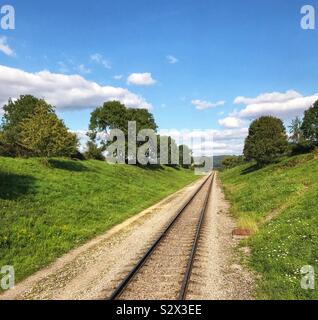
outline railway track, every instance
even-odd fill
[[[175,217],[135,266],[119,285],[109,298],[111,300],[185,300],[187,295],[187,291],[191,275],[192,267],[194,262],[200,234],[212,187],[214,178],[214,174],[210,174],[190,198],[178,211]]]

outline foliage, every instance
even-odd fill
[[[157,170],[146,170],[133,166],[109,165],[103,162],[93,160],[80,162],[62,159],[49,159],[50,167],[39,166],[39,159],[35,158],[24,159],[0,158],[0,265],[13,265],[16,273],[16,280],[19,281],[48,264],[71,249],[78,246],[97,235],[102,233],[137,213],[145,209],[198,178],[192,171],[183,169],[177,170],[167,167],[163,167]]]
[[[55,113],[51,109],[44,101],[40,101],[35,108],[33,113],[26,118],[24,120],[20,125],[21,130],[20,131],[18,144],[28,151],[32,156],[41,157],[54,157],[65,156],[69,157],[76,152],[77,146],[77,141],[76,134],[69,133],[62,120],[59,120]]]
[[[194,161],[193,158],[193,154],[191,149],[186,145],[180,145],[179,148],[179,164],[181,167],[189,169],[192,165]]]
[[[302,122],[300,118],[298,117],[296,117],[296,118],[292,120],[290,127],[289,125],[290,133],[290,141],[295,144],[299,144],[303,142],[304,140],[304,138],[302,128]]]
[[[179,160],[180,155],[179,153],[179,149],[176,142],[172,137],[168,136],[158,136],[159,142],[157,147],[158,157],[161,156],[166,155],[166,159],[165,160],[166,164],[172,167],[178,167],[180,158]]]
[[[87,144],[87,149],[84,154],[85,158],[89,160],[97,160],[104,161],[105,159],[104,155],[103,154],[103,149],[102,147],[98,147],[97,144],[92,141],[88,141]]]
[[[118,129],[124,132],[125,136],[128,136],[128,121],[136,121],[136,126],[137,132],[143,129],[151,129],[156,130],[157,126],[154,120],[153,116],[148,110],[144,109],[131,109],[124,107],[126,106],[117,101],[109,101],[111,102],[106,102],[100,107],[95,110],[91,113],[90,126],[89,124],[90,136],[95,141],[98,132],[109,134],[110,131],[114,129]]]
[[[308,153],[312,152],[315,148],[315,147],[310,141],[304,140],[302,142],[298,143],[292,143],[290,144],[291,156],[296,155]]]
[[[226,169],[234,168],[235,167],[243,163],[244,162],[244,158],[241,156],[227,156],[229,157],[225,157],[222,161],[222,167]]]
[[[277,118],[269,116],[264,116],[252,122],[252,124],[250,125],[248,137],[246,138],[244,150],[244,155],[247,160],[256,160],[259,165],[263,165],[271,163],[275,161],[278,157],[282,155],[287,151],[288,143],[285,128],[281,120]]]
[[[28,117],[34,113],[35,109],[39,103],[46,103],[42,100],[30,95],[19,96],[19,99],[15,100],[9,100],[7,104],[3,107],[4,113],[2,121],[1,129],[2,133],[0,138],[2,147],[0,151],[0,155],[13,156],[23,156],[27,155],[27,151],[19,144],[19,136],[21,132],[21,125]],[[53,106],[47,105],[48,112],[53,112]]]
[[[312,107],[305,111],[304,117],[301,128],[303,132],[304,137],[311,143],[314,145],[318,145],[318,100],[317,100]]]
[[[139,109],[127,108],[121,103],[117,101],[105,102],[101,107],[99,107],[91,113],[91,116],[89,128],[89,135],[92,141],[96,141],[99,132],[102,134],[102,138],[100,138],[100,142],[104,150],[115,141],[108,138],[112,130],[116,129],[120,130],[124,133],[126,145],[125,146],[125,158],[128,163],[128,122],[136,122],[136,133],[144,129],[150,129],[156,131],[157,127],[153,116],[147,109]],[[137,142],[137,148],[144,144],[146,142]]]

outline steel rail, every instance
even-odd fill
[[[193,265],[197,249],[200,236],[203,223],[207,209],[210,196],[214,180],[215,174],[213,174],[212,180],[205,198],[204,204],[201,210],[200,214],[200,218],[197,226],[195,238],[192,247],[191,253],[189,258],[188,263],[179,294],[178,300],[185,300],[186,298],[187,291],[191,276],[192,272]]]
[[[107,300],[115,300],[120,297],[120,296],[124,291],[128,285],[144,264],[165,237],[170,230],[176,223],[182,215],[185,210],[195,198],[197,195],[203,188],[209,180],[213,174],[210,174],[193,194],[189,199],[177,212],[175,217],[161,234],[158,238],[151,246],[142,257],[135,266],[118,286]]]

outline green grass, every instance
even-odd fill
[[[153,170],[123,165],[109,165],[104,162],[92,161],[77,162],[68,160],[56,159],[50,161],[51,166],[47,167],[41,164],[41,159],[20,159],[0,158],[0,266],[7,265],[14,265],[17,282],[53,261],[58,257],[97,235],[102,233],[188,184],[197,179],[191,170],[167,168]]]
[[[232,214],[240,220],[247,219],[248,224],[257,225],[259,230],[247,241],[252,253],[248,261],[250,267],[261,275],[257,288],[256,297],[263,299],[318,299],[318,153],[314,153],[285,159],[278,163],[259,170],[252,171],[249,165],[245,165],[220,173],[226,195],[232,205]],[[314,267],[316,272],[316,289],[307,291],[301,288],[300,283],[302,276],[299,270],[305,265],[310,265]]]

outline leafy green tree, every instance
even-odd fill
[[[85,158],[88,159],[98,160],[102,161],[106,159],[105,158],[103,154],[103,149],[102,147],[98,147],[98,145],[92,141],[88,141],[87,144],[87,149],[84,154]]]
[[[4,113],[2,120],[1,128],[2,134],[1,139],[3,147],[2,148],[2,153],[9,156],[22,156],[26,155],[27,151],[19,144],[19,137],[21,130],[21,125],[26,118],[33,114],[37,106],[40,102],[45,104],[44,100],[39,99],[31,95],[26,95],[18,97],[20,98],[14,101],[10,99],[7,104],[3,107]],[[46,104],[48,112],[53,113],[54,111],[52,106]]]
[[[308,141],[314,145],[318,145],[318,100],[317,100],[312,107],[305,111],[305,113],[303,121],[301,128],[303,132],[304,136]]]
[[[26,149],[33,156],[49,158],[49,157],[64,156],[70,157],[72,154],[76,153],[78,143],[76,135],[69,132],[64,124],[48,106],[44,101],[39,101],[35,109],[34,113],[26,118],[20,126],[19,145]]]
[[[270,116],[264,116],[252,122],[252,124],[250,125],[248,137],[246,138],[244,150],[244,155],[247,160],[256,160],[259,165],[263,165],[268,164],[273,162],[280,156],[284,154],[287,150],[288,146],[288,142],[285,128],[282,121],[280,119]]]
[[[297,144],[303,142],[304,138],[302,128],[302,122],[300,118],[298,117],[296,117],[296,118],[292,120],[290,127],[289,125],[290,133],[290,141]]]
[[[123,104],[118,101],[105,102],[101,107],[99,107],[91,113],[91,116],[88,135],[95,143],[98,133],[102,133],[103,138],[99,140],[105,151],[107,146],[114,142],[107,140],[107,136],[111,133],[112,130],[117,129],[121,130],[125,134],[126,148],[126,159],[128,162],[128,128],[128,122],[136,121],[136,129],[137,135],[140,130],[147,129],[158,130],[153,116],[147,109],[140,109],[126,108]],[[140,142],[136,144],[138,148],[146,142]]]

